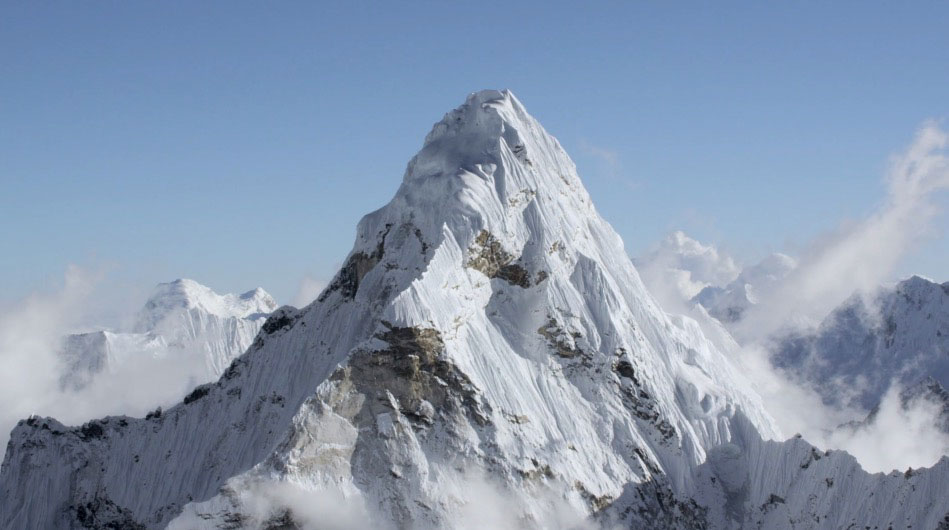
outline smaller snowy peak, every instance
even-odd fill
[[[814,332],[791,335],[778,340],[772,359],[774,363],[820,389],[826,401],[835,402],[841,396],[853,396],[852,403],[868,409],[874,407],[893,383],[908,388],[927,378],[932,378],[944,386],[949,385],[949,288],[919,276],[914,276],[889,287],[883,287],[875,292],[854,294],[825,318]]]
[[[798,262],[789,256],[779,253],[773,253],[758,263],[743,269],[736,279],[723,287],[711,285],[703,289],[691,300],[702,305],[713,316],[725,324],[732,324],[739,321],[750,307],[759,303],[763,295],[771,291],[796,268]]]
[[[268,305],[275,305],[276,303],[270,295],[263,288],[258,287],[240,295],[239,298],[246,301],[259,301]]]
[[[259,287],[239,295],[231,294],[220,295],[208,287],[189,279],[179,279],[172,282],[159,284],[140,312],[137,323],[133,329],[137,332],[153,331],[157,324],[174,311],[195,309],[206,314],[224,318],[247,318],[254,319],[261,318],[277,308],[277,303],[266,291]]]
[[[276,302],[265,290],[258,288],[239,294],[218,294],[208,287],[192,280],[180,279],[171,282],[159,284],[138,314],[136,323],[130,330],[98,331],[67,336],[64,340],[61,354],[65,368],[60,377],[62,387],[78,391],[88,386],[102,373],[115,373],[120,367],[136,360],[174,357],[183,362],[194,364],[197,373],[189,374],[201,382],[214,379],[250,345],[268,316],[277,308]]]

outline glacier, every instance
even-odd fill
[[[691,318],[667,314],[645,288],[618,235],[596,211],[568,155],[509,91],[478,91],[436,124],[409,165],[394,199],[359,222],[354,246],[339,272],[315,302],[303,308],[281,307],[272,312],[247,351],[230,363],[217,381],[196,387],[181,403],[142,418],[110,417],[69,428],[52,418],[28,417],[13,430],[0,471],[0,523],[5,528],[261,528],[323,527],[466,528],[497,511],[503,514],[484,525],[513,527],[815,528],[949,525],[949,458],[928,469],[904,473],[868,474],[846,452],[821,452],[799,437],[785,441],[740,365]]]

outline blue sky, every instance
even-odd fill
[[[723,246],[742,260],[752,261],[773,250],[794,252],[822,233],[872,212],[884,198],[883,176],[889,156],[907,146],[924,119],[949,117],[949,4],[860,2],[728,3],[597,3],[578,9],[576,3],[480,2],[339,3],[145,2],[5,3],[0,9],[0,255],[4,300],[60,283],[67,263],[108,270],[109,281],[150,284],[188,276],[221,291],[236,292],[260,285],[289,303],[304,276],[328,280],[350,248],[358,218],[384,204],[395,193],[406,165],[432,124],[476,89],[509,87],[573,156],[599,210],[621,233],[631,254],[640,254],[674,228]],[[899,269],[949,281],[949,243],[941,216],[932,236]]]

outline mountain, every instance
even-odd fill
[[[173,282],[160,284],[139,313],[132,329],[126,332],[98,331],[67,336],[64,341],[62,355],[65,362],[65,370],[61,377],[61,385],[67,389],[78,390],[84,388],[100,373],[114,371],[123,364],[140,355],[162,356],[179,355],[184,362],[197,360],[204,368],[196,375],[201,383],[216,379],[233,360],[247,349],[270,313],[278,306],[270,295],[260,288],[238,295],[230,294],[220,295],[193,280],[180,279]]]
[[[930,418],[934,417],[936,428],[943,433],[949,434],[949,392],[935,378],[927,377],[914,385],[901,390],[898,395],[898,404],[900,412],[904,414],[911,414],[913,410],[921,406],[926,406],[932,409],[934,413]],[[845,431],[857,431],[874,426],[877,422],[884,404],[881,402],[874,406],[865,419],[858,421],[852,421],[838,427]]]
[[[757,304],[761,295],[773,288],[796,267],[796,260],[786,255],[775,252],[755,265],[744,268],[734,280],[723,286],[709,285],[692,298],[692,301],[700,304],[714,317],[726,325],[737,323],[750,307]]]
[[[599,523],[629,527],[728,528],[743,525],[807,528],[835,525],[934,527],[947,513],[938,500],[949,495],[949,458],[913,475],[868,475],[848,454],[819,452],[802,440],[765,441],[780,436],[748,380],[690,319],[666,315],[646,290],[615,232],[597,213],[567,154],[509,91],[481,91],[436,124],[409,166],[392,202],[359,221],[355,245],[337,275],[315,302],[302,309],[280,307],[269,317],[251,347],[215,383],[199,386],[178,405],[137,418],[112,417],[69,428],[50,418],[29,418],[16,425],[0,471],[0,519],[4,527],[243,528],[351,527],[444,528],[554,528]]]
[[[773,363],[814,387],[828,404],[841,402],[868,410],[877,405],[892,384],[913,387],[920,381],[931,377],[944,387],[949,385],[949,282],[941,285],[915,275],[891,287],[879,289],[876,293],[854,295],[825,318],[815,332],[801,332],[778,340],[772,356]]]
[[[949,434],[949,392],[938,381],[931,377],[927,377],[911,387],[903,390],[900,394],[901,407],[905,410],[910,410],[922,402],[926,402],[937,409],[935,426],[944,433]],[[872,422],[878,412],[878,408],[874,408],[867,420]]]

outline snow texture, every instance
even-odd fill
[[[160,528],[275,528],[309,525],[464,528],[481,516],[485,527],[566,527],[580,522],[658,527],[723,528],[760,525],[769,528],[904,525],[931,529],[946,516],[947,461],[908,477],[865,474],[846,453],[823,455],[803,441],[763,442],[779,435],[751,385],[691,319],[667,316],[645,289],[617,234],[596,212],[567,155],[508,91],[481,91],[434,126],[389,205],[361,219],[353,251],[317,301],[302,309],[280,307],[269,317],[251,347],[214,383],[198,387],[180,404],[142,419],[115,416],[70,429],[49,418],[24,419],[13,432],[0,473],[0,520],[5,528],[129,527]]]

